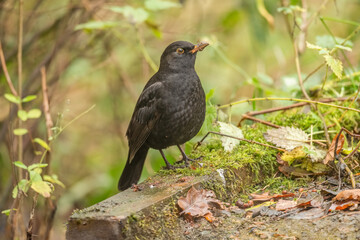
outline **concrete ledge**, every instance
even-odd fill
[[[184,222],[178,215],[178,211],[176,207],[176,202],[178,198],[186,193],[189,188],[193,185],[198,188],[205,188],[210,190],[214,190],[219,199],[229,201],[233,197],[237,196],[245,184],[249,182],[251,178],[248,173],[241,170],[231,170],[219,170],[208,176],[194,177],[184,177],[171,175],[163,177],[156,177],[151,180],[139,185],[144,190],[135,192],[131,188],[90,207],[80,210],[75,211],[70,218],[68,223],[66,236],[68,240],[83,239],[91,240],[100,239],[151,239],[155,238],[162,239],[170,238],[175,239],[179,239],[183,238],[183,227]]]

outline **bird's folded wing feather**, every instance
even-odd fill
[[[132,117],[126,134],[128,138],[129,144],[129,161],[131,161],[140,147],[142,146],[151,132],[154,126],[160,117],[160,113],[158,110],[158,108],[161,103],[161,92],[163,85],[161,82],[155,82],[149,86],[144,89],[139,98],[137,103]]]

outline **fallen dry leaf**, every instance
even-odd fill
[[[296,207],[297,204],[296,201],[291,200],[287,200],[279,199],[279,200],[276,204],[275,210],[276,209],[278,211],[282,211],[290,209]]]
[[[359,203],[358,201],[346,201],[348,202],[340,203],[332,203],[332,204],[329,209],[329,211],[341,210],[345,210],[345,209],[355,206],[357,209],[357,207]],[[353,210],[355,210],[354,208]]]
[[[250,194],[250,195],[253,199],[253,201],[259,202],[263,202],[268,201],[272,199],[276,199],[290,197],[294,197],[295,195],[294,193],[278,194],[273,195],[269,195],[269,192],[266,192],[262,194]]]
[[[351,190],[346,190],[342,191],[336,195],[333,199],[333,201],[340,201],[353,200],[360,201],[360,189],[349,189]]]
[[[336,138],[338,137],[338,133],[333,139],[326,156],[324,160],[323,161],[324,164],[328,164],[327,163],[334,160],[334,149],[335,151]],[[336,154],[339,154],[341,151],[343,147],[345,139],[345,137],[341,134],[339,137],[339,138],[336,150]]]
[[[245,209],[253,206],[254,204],[255,203],[251,200],[250,200],[246,203],[243,202],[239,199],[235,204],[236,206],[242,209]]]
[[[177,203],[179,207],[182,211],[179,215],[184,215],[184,217],[190,221],[194,221],[194,218],[203,217],[209,222],[213,222],[214,218],[210,210],[211,208],[224,209],[223,203],[217,199],[215,199],[215,195],[213,191],[209,191],[204,189],[198,190],[192,186],[185,197],[180,197]]]

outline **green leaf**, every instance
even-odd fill
[[[29,95],[25,97],[22,99],[22,102],[29,102],[37,98],[37,96],[35,95]]]
[[[37,155],[38,156],[43,154],[43,152],[41,151],[34,151],[35,155]]]
[[[215,90],[214,92],[214,89],[210,89],[210,90],[206,95],[206,102],[207,102],[212,98],[213,98]]]
[[[317,36],[316,39],[316,45],[317,45],[323,48],[331,49],[335,48],[337,44],[340,44],[344,42],[345,40],[345,39],[337,37],[333,37],[330,35],[323,35],[321,36]],[[350,41],[346,41],[344,45],[340,45],[348,48],[352,48],[353,47],[353,43]]]
[[[28,168],[29,172],[30,171],[36,168],[43,168],[48,166],[48,164],[35,163],[35,164],[30,165]]]
[[[28,191],[28,185],[29,181],[25,179],[21,179],[23,180],[20,180],[18,184],[15,186],[12,192],[12,197],[15,199],[17,196],[19,192],[19,190],[20,190],[25,193]]]
[[[15,161],[14,164],[16,166],[20,168],[27,169],[29,168],[23,163],[19,161]]]
[[[18,186],[16,185],[13,190],[12,193],[12,197],[15,199],[17,197],[18,193]]]
[[[35,119],[40,117],[41,115],[41,110],[37,109],[30,109],[32,110],[28,111],[27,116],[29,118]]]
[[[155,11],[160,10],[164,10],[170,8],[177,8],[181,7],[181,4],[174,2],[159,0],[146,0],[145,3],[145,7],[150,10]]]
[[[45,198],[50,197],[50,192],[51,194],[52,190],[47,182],[41,181],[34,181],[36,182],[32,182],[31,187],[32,189],[40,194]]]
[[[42,178],[40,174],[41,174],[41,170],[42,169],[38,168],[37,169],[29,171],[30,175],[30,180],[31,182],[42,181]]]
[[[75,28],[75,30],[82,30],[80,29],[88,30],[99,29],[101,30],[110,28],[115,27],[119,25],[119,22],[113,21],[91,21],[89,22],[77,25]]]
[[[8,209],[1,211],[1,213],[7,215],[5,216],[9,216],[11,211],[11,209]]]
[[[17,185],[19,189],[25,193],[28,191],[28,186],[29,188],[28,183],[30,182],[26,179],[23,179],[19,181],[18,185]]]
[[[44,180],[52,183],[57,184],[64,188],[65,188],[65,185],[59,180],[57,175],[54,174],[50,176],[48,175],[44,175]]]
[[[310,49],[323,50],[323,48],[317,45],[312,44],[308,42],[306,42],[307,49],[308,47]]]
[[[336,76],[340,79],[342,76],[343,69],[342,62],[339,60],[334,58],[333,56],[329,55],[324,55],[324,57],[328,66],[329,66]]]
[[[26,121],[28,118],[26,111],[22,110],[19,110],[17,114],[18,116],[22,121]]]
[[[130,6],[119,7],[115,6],[109,6],[108,9],[114,12],[123,14],[126,19],[131,23],[133,24],[137,23],[141,23],[148,19],[149,15],[149,13],[145,10],[142,8],[134,8]]]
[[[50,151],[51,150],[48,144],[43,140],[39,138],[35,138],[33,141],[37,143],[47,150]]]
[[[336,48],[351,52],[352,50],[352,48],[344,46],[337,44],[336,43],[335,48]]]
[[[259,71],[258,76],[259,81],[263,83],[268,85],[272,85],[274,82],[273,78],[268,75],[264,73],[260,73]],[[261,86],[260,88],[262,88]]]
[[[20,98],[17,96],[12,95],[14,94],[7,93],[3,95],[5,96],[4,97],[9,101],[13,103],[19,104],[20,102]]]
[[[28,133],[28,130],[24,128],[17,128],[19,129],[14,129],[13,132],[14,134],[20,136],[25,134]]]

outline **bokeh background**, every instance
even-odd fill
[[[292,97],[301,96],[296,73],[293,43],[290,32],[298,38],[302,12],[312,19],[303,38],[312,43],[329,41],[330,35],[345,39],[356,27],[355,23],[359,21],[360,1],[356,0],[329,1],[243,0],[192,0],[168,1],[172,4],[160,4],[156,0],[137,1],[113,1],[25,0],[24,5],[24,28],[23,63],[24,95],[34,94],[40,96],[34,101],[23,106],[26,110],[35,107],[42,108],[40,67],[45,65],[50,99],[50,109],[53,121],[62,127],[95,104],[93,109],[67,127],[59,137],[51,142],[51,172],[56,174],[67,188],[57,187],[54,196],[59,200],[51,239],[64,239],[65,223],[73,209],[89,206],[117,193],[117,182],[127,157],[127,142],[125,134],[136,100],[148,79],[155,73],[162,52],[169,43],[178,40],[186,40],[195,43],[206,39],[211,45],[197,56],[196,69],[206,93],[214,89],[212,104],[225,104],[239,99],[265,96]],[[10,208],[13,183],[11,160],[13,159],[16,142],[10,135],[15,121],[14,107],[0,96],[0,210]],[[17,85],[17,63],[18,1],[6,0],[0,2],[0,37],[12,81]],[[324,61],[317,51],[300,48],[304,41],[299,42],[301,71],[306,76]],[[345,74],[355,73],[359,61],[358,36],[351,38],[353,52],[346,52]],[[286,104],[283,102],[263,102],[254,104],[244,104],[232,108],[232,116],[235,123],[245,111]],[[158,151],[150,151],[145,166],[142,179],[155,173],[164,164]],[[26,126],[34,136],[46,137],[45,119],[41,119],[28,121]],[[25,164],[40,160],[33,155],[34,149],[28,138],[24,137]],[[305,86],[309,90],[319,85],[324,77],[325,67],[308,79]],[[342,97],[341,87],[334,85],[324,93],[331,97]],[[2,71],[0,75],[0,95],[10,92]],[[170,161],[178,160],[179,154],[177,149],[167,149]],[[319,17],[328,17],[324,26]],[[4,226],[4,217],[2,215],[0,225]],[[190,142],[186,150],[191,151]],[[287,20],[291,25],[289,29],[286,24]],[[283,11],[289,11],[285,17]]]

